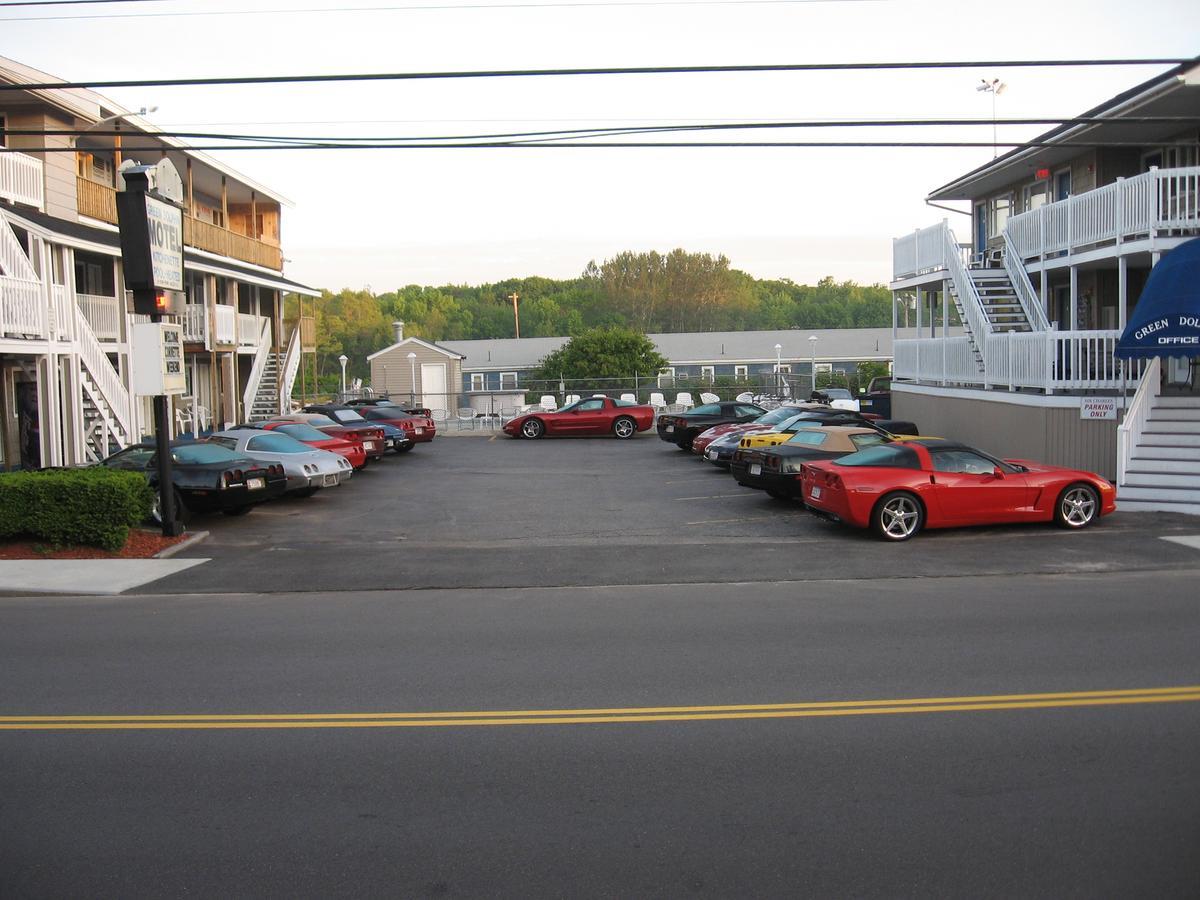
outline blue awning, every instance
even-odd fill
[[[1128,324],[1117,345],[1114,355],[1119,358],[1184,357],[1200,356],[1200,239],[1192,239],[1166,254],[1152,270]]]

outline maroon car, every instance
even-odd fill
[[[356,408],[341,404],[315,404],[305,407],[305,412],[323,414],[344,426],[360,426],[372,423],[390,425],[402,429],[412,442],[398,449],[402,452],[412,449],[413,443],[431,441],[437,432],[432,418],[411,416],[394,406],[367,406]]]
[[[580,400],[555,411],[538,409],[518,416],[503,425],[503,431],[511,436],[535,439],[547,435],[587,434],[598,435],[612,435],[620,439],[633,438],[637,432],[649,429],[654,424],[654,407],[606,397],[592,397]]]
[[[364,422],[358,425],[342,425],[324,414],[304,412],[306,413],[294,413],[279,417],[278,421],[304,422],[327,434],[361,443],[367,460],[381,459],[385,454],[387,446],[383,430]]]

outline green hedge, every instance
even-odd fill
[[[89,544],[113,551],[120,549],[128,538],[129,528],[150,516],[154,495],[144,477],[136,472],[95,467],[69,470],[49,470],[0,474],[0,539],[24,537],[41,539],[56,545]]]

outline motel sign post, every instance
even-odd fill
[[[132,293],[134,313],[151,316],[152,324],[134,328],[134,393],[153,395],[160,515],[163,536],[176,536],[183,533],[182,523],[176,522],[166,395],[185,392],[181,326],[162,322],[163,315],[182,315],[184,302],[182,194],[178,172],[166,158],[155,166],[126,165],[120,170],[126,187],[116,195],[125,287]]]

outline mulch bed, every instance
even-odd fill
[[[38,541],[14,541],[0,542],[0,560],[57,559],[141,559],[150,558],[165,548],[185,540],[189,535],[174,537],[164,537],[159,532],[132,528],[125,545],[120,551],[113,552],[90,546],[71,546],[57,547]]]

